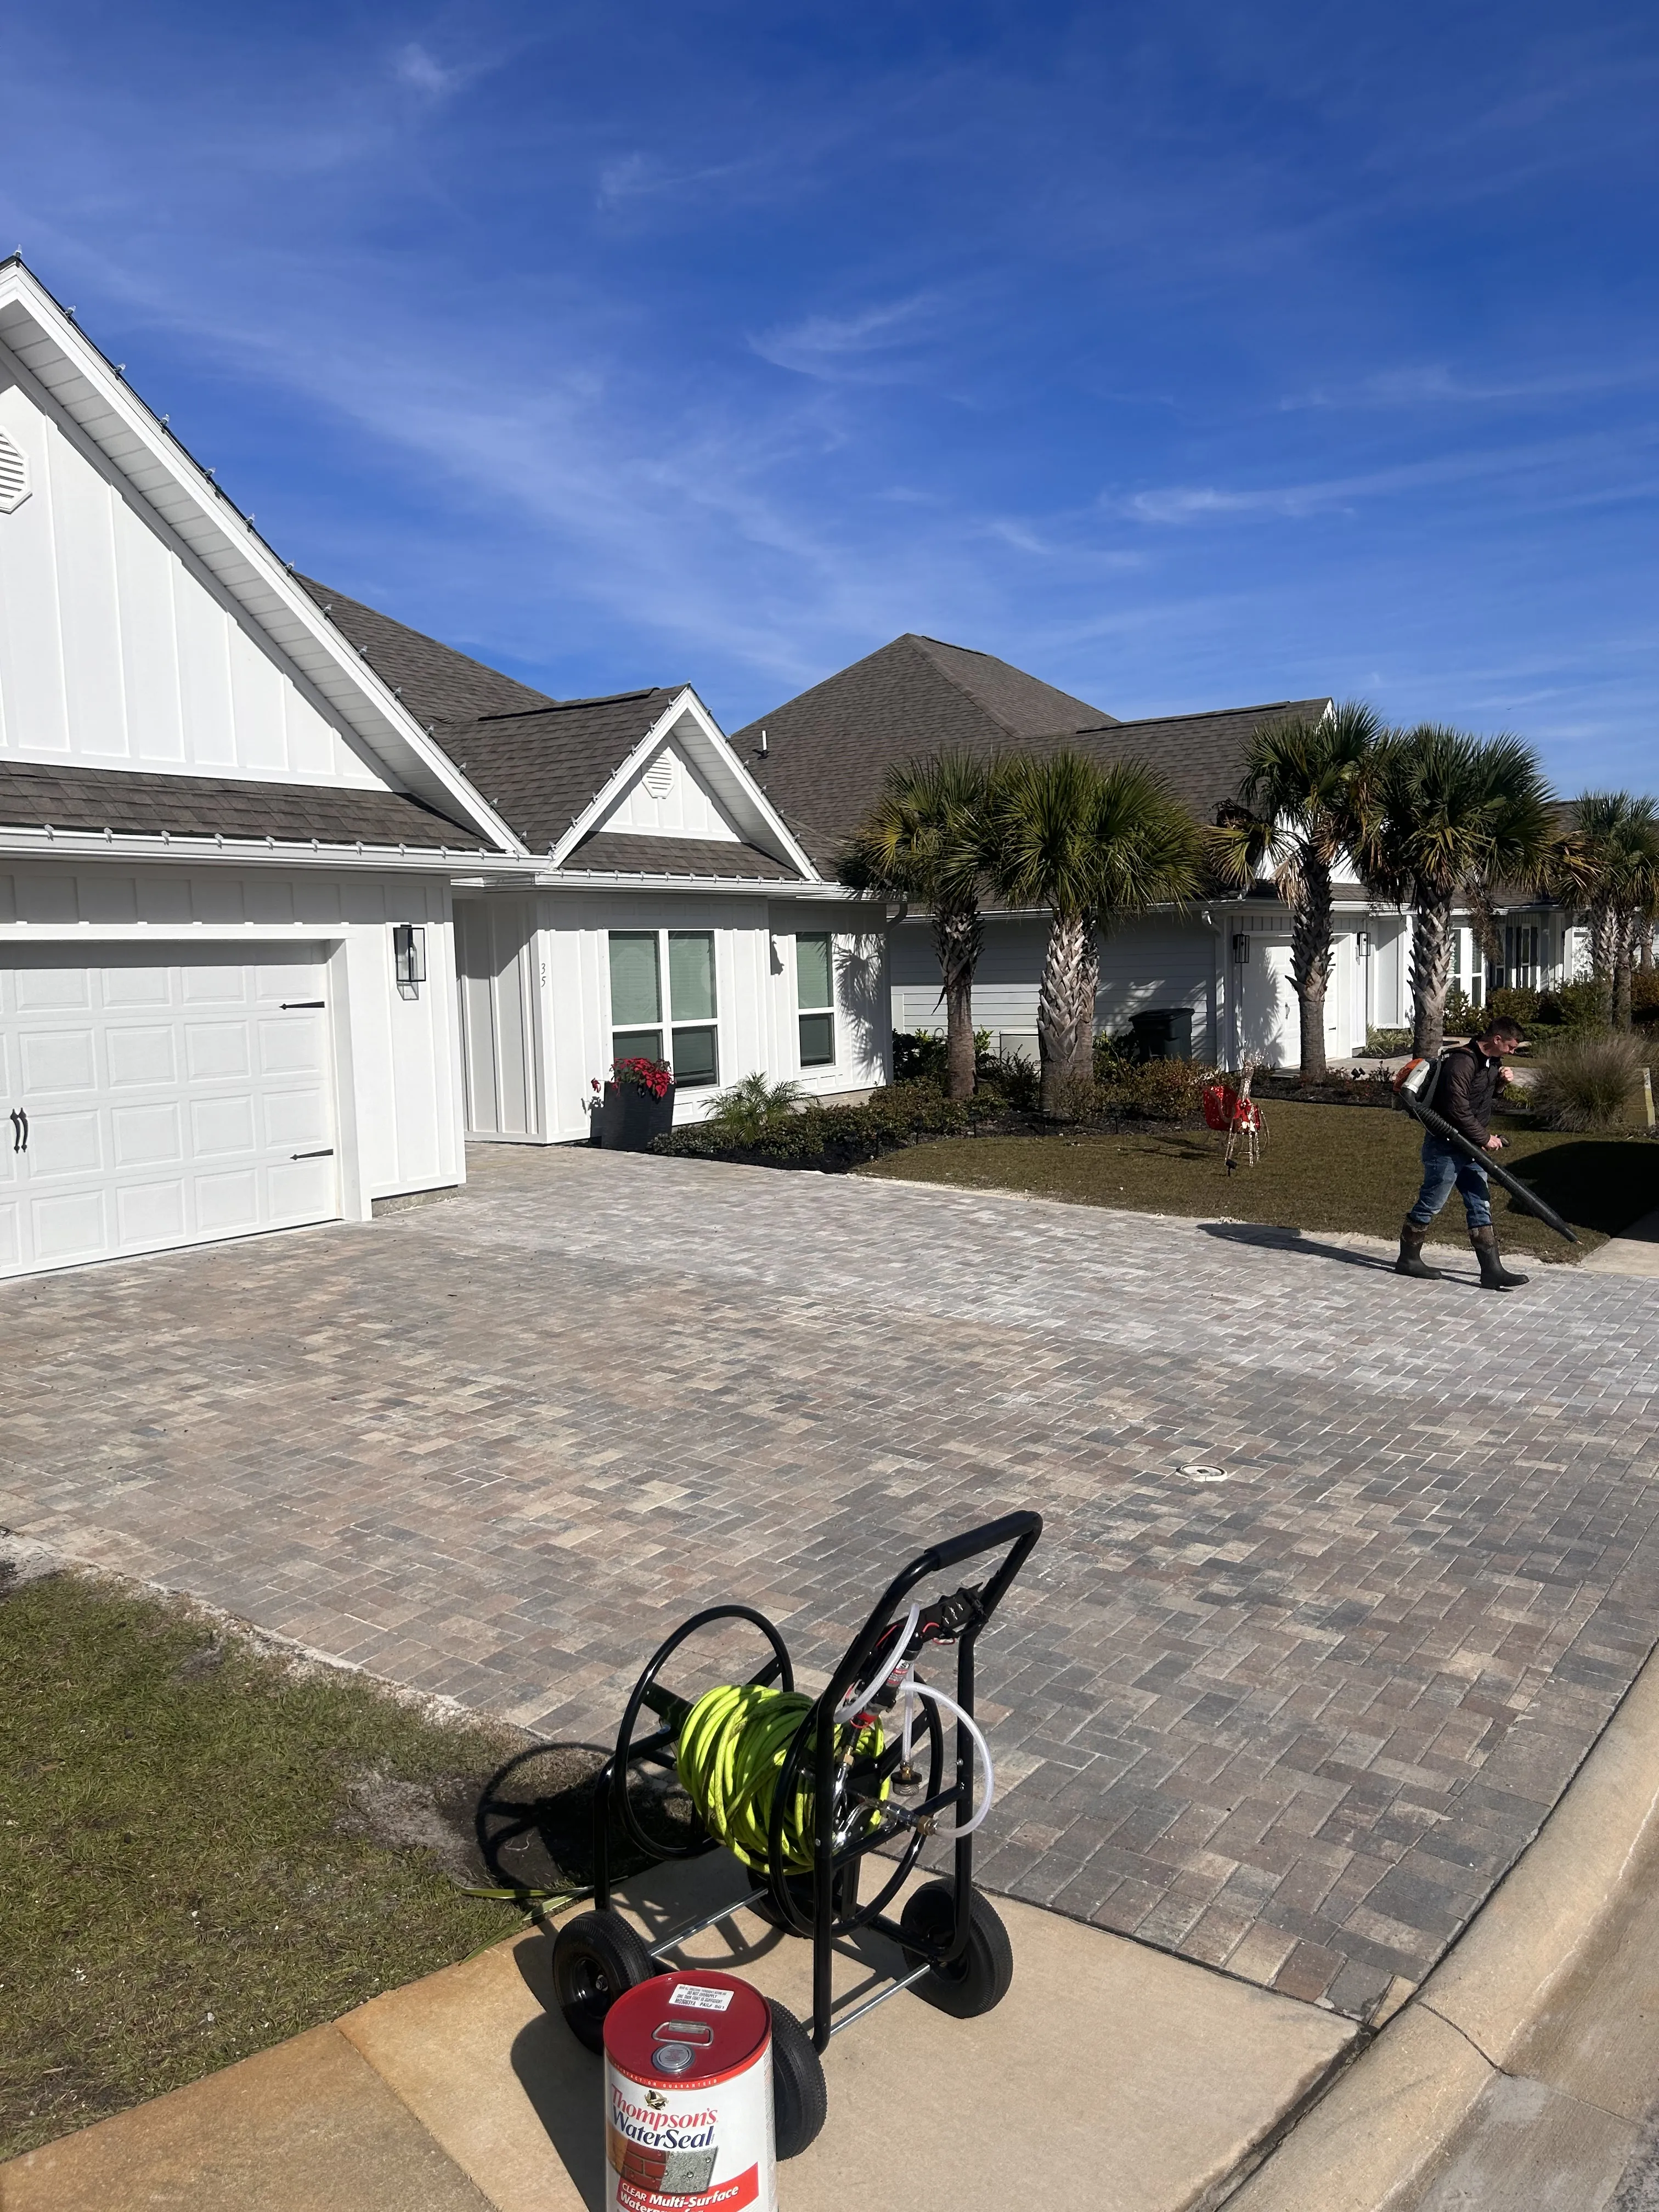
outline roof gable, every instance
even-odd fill
[[[252,526],[17,258],[0,262],[0,339],[19,389],[56,422],[80,459],[95,463],[96,482],[143,516],[149,538],[183,563],[203,589],[191,602],[233,617],[227,636],[233,714],[238,676],[252,692],[281,677],[348,739],[349,750],[373,768],[362,780],[405,790],[447,817],[465,820],[495,849],[514,850],[515,842],[388,685],[329,622]],[[113,568],[78,580],[64,603],[81,620],[103,619],[120,574]],[[229,774],[317,775],[305,758],[269,758],[179,759],[179,770],[209,765]],[[65,641],[76,681],[97,675],[97,660]],[[160,649],[156,623],[134,622],[131,635],[147,647]],[[274,708],[249,709],[251,722],[274,729]],[[29,520],[31,499],[2,519],[9,525]],[[210,651],[184,657],[207,669],[215,657]],[[149,672],[137,679],[149,698],[157,688]],[[100,766],[123,769],[114,754],[98,757]],[[217,710],[210,700],[204,714],[210,724]],[[143,753],[133,766],[152,765]]]

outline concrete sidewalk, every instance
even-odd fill
[[[1016,1979],[1002,2006],[978,2021],[956,2021],[906,1991],[835,2040],[826,2058],[830,2119],[815,2145],[780,2170],[780,2201],[788,2212],[837,2212],[893,2183],[981,2212],[1042,2202],[1047,2212],[1181,2212],[1216,2201],[1241,2162],[1320,2086],[1358,2033],[1343,2018],[1030,1906],[1000,1901],[1014,1945]],[[591,2212],[604,2203],[600,2065],[548,2011],[547,1944],[526,1934],[216,2075],[0,2166],[3,2212],[153,2212],[157,2206],[241,2212]],[[807,2008],[808,1950],[744,1911],[689,1944],[681,1956],[735,1968],[801,2014]],[[634,1918],[659,1932],[738,1892],[737,1869],[721,1854],[632,1884]],[[869,1961],[848,1954],[837,1978],[838,2003],[856,2003],[870,1978]]]

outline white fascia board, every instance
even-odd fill
[[[542,872],[533,878],[538,890],[624,890],[638,891],[757,896],[786,899],[810,899],[817,903],[832,901],[868,905],[872,902],[839,885],[820,879],[766,878],[653,874],[641,872],[566,870],[555,873]]]
[[[362,843],[337,844],[322,841],[241,840],[223,837],[151,835],[0,827],[0,854],[40,860],[149,860],[179,865],[216,864],[292,867],[363,868],[382,872],[434,872],[450,875],[459,864],[526,880],[526,865],[520,856],[480,852],[476,858],[465,848],[383,847]]]
[[[706,750],[696,764],[729,809],[739,817],[750,817],[745,826],[760,833],[755,842],[770,844],[775,856],[799,869],[809,881],[821,884],[823,879],[733,751],[694,690],[688,686],[674,696],[666,708],[559,840],[549,857],[555,867],[598,827],[683,718],[689,714]]]
[[[512,829],[483,799],[386,684],[322,613],[272,550],[20,260],[0,263],[0,339],[45,392],[71,419],[383,763],[398,786],[447,811],[459,808],[498,849],[523,856],[526,849]]]

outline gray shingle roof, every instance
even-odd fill
[[[1284,701],[1199,714],[1138,719],[1078,732],[1068,741],[1104,762],[1137,757],[1160,771],[1176,796],[1201,820],[1212,820],[1217,806],[1236,795],[1243,772],[1245,750],[1253,732],[1262,725],[1292,716],[1317,719],[1331,702],[1324,698]]]
[[[799,871],[748,843],[601,830],[584,839],[561,865],[565,869],[792,881],[799,879]]]
[[[533,850],[544,850],[555,844],[684,687],[654,687],[595,700],[568,702],[527,712],[483,718],[465,725],[440,726],[434,734],[470,780]]]
[[[1214,712],[1121,722],[989,655],[908,634],[751,723],[732,739],[734,748],[823,866],[878,796],[889,766],[951,749],[976,755],[1075,746],[1103,760],[1142,757],[1164,775],[1177,795],[1205,819],[1237,789],[1245,744],[1257,724],[1290,713],[1322,713],[1327,701],[1290,701]],[[767,733],[768,752],[759,752],[762,729]]]
[[[313,580],[297,575],[296,580],[327,613],[335,625],[386,682],[402,693],[404,703],[422,724],[469,721],[480,715],[520,710],[551,702],[544,694]]]
[[[450,819],[415,798],[392,792],[9,763],[0,764],[0,823],[10,826],[147,836],[204,836],[340,844],[474,851],[483,848],[476,829]]]
[[[1109,714],[988,655],[908,633],[747,726],[732,739],[734,750],[786,816],[834,839],[851,830],[877,796],[889,765],[949,750],[986,755],[1042,732],[1110,725]],[[763,727],[769,749],[763,758],[758,749]]]

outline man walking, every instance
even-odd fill
[[[1441,1271],[1426,1264],[1421,1256],[1428,1230],[1455,1185],[1462,1197],[1472,1243],[1480,1265],[1482,1286],[1497,1291],[1512,1290],[1529,1279],[1503,1266],[1492,1220],[1488,1177],[1484,1167],[1431,1129],[1425,1129],[1421,1155],[1425,1172],[1420,1194],[1402,1224],[1397,1273],[1425,1279],[1440,1279]],[[1489,1133],[1488,1122],[1500,1085],[1508,1080],[1502,1065],[1522,1041],[1519,1024],[1505,1016],[1492,1022],[1483,1035],[1443,1055],[1432,1091],[1423,1101],[1470,1143],[1493,1153],[1503,1148],[1504,1139]]]

